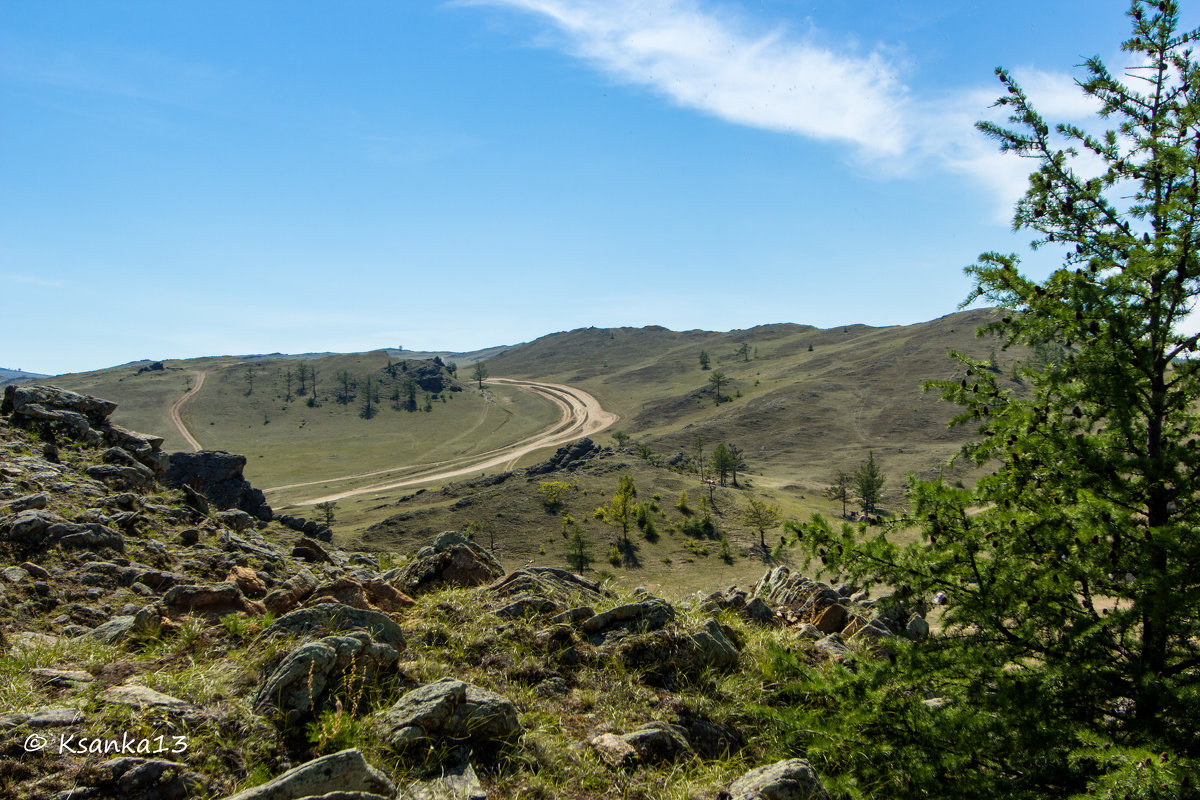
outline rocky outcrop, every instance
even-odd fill
[[[170,455],[170,465],[161,481],[168,486],[178,488],[186,485],[196,490],[220,510],[239,509],[261,520],[268,521],[272,519],[273,513],[262,492],[254,488],[245,480],[243,472],[246,462],[246,456],[222,451],[203,450],[195,452],[175,452]]]
[[[395,667],[400,656],[394,648],[373,641],[367,632],[358,631],[347,634],[331,636],[302,645],[289,653],[273,671],[256,697],[255,706],[275,708],[290,717],[313,714],[320,706],[328,689],[336,683],[362,685],[372,682],[381,674]]]
[[[6,386],[3,399],[0,403],[0,414],[9,414],[13,424],[23,427],[36,428],[94,446],[106,443],[127,452],[138,466],[148,469],[152,475],[161,475],[167,467],[167,458],[161,451],[162,437],[137,433],[110,422],[107,418],[118,408],[115,403],[88,395],[83,395],[49,386],[27,384]]]
[[[467,742],[482,750],[492,749],[519,736],[522,731],[515,706],[507,698],[477,686],[450,678],[444,678],[408,692],[379,718],[380,730],[386,742],[395,749],[403,750],[415,745],[426,744],[430,741]]]
[[[384,774],[367,763],[358,749],[349,749],[313,760],[288,771],[265,783],[230,796],[224,800],[301,800],[305,798],[319,798],[326,795],[357,800],[389,800],[396,795],[396,787]]]
[[[547,461],[527,467],[525,471],[527,476],[536,476],[562,470],[574,470],[582,464],[600,453],[602,449],[589,438],[584,437],[558,449]]]
[[[549,568],[525,568],[513,572],[500,581],[487,588],[487,592],[503,604],[492,612],[503,618],[521,618],[531,615],[558,615],[577,609],[588,609],[587,617],[592,616],[590,605],[598,602],[607,594],[598,584],[561,569]]]
[[[416,602],[384,581],[373,579],[362,581],[343,577],[317,587],[305,601],[305,605],[310,606],[325,603],[338,603],[360,609],[381,610],[389,613],[413,606]]]
[[[405,645],[405,639],[401,628],[393,619],[377,611],[359,609],[336,603],[326,603],[307,608],[295,610],[282,616],[263,631],[263,637],[279,633],[298,635],[351,632],[360,630],[368,632],[372,638],[401,651]]]
[[[491,582],[505,574],[499,562],[483,548],[456,532],[450,531],[440,535],[431,546],[423,547],[416,553],[413,561],[404,566],[397,574],[386,576],[399,590],[413,596],[443,587],[470,587],[483,585]]]
[[[790,759],[752,770],[734,781],[728,788],[728,797],[732,800],[829,800],[829,796],[816,773],[808,762],[800,759]]]
[[[287,514],[279,514],[274,516],[275,521],[291,529],[321,541],[328,542],[332,541],[332,530],[327,526],[321,525],[315,521]]]

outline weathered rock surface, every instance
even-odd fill
[[[296,634],[323,634],[349,632],[360,630],[368,632],[373,639],[389,646],[398,651],[405,647],[405,638],[399,625],[392,619],[381,612],[355,608],[336,603],[324,603],[309,608],[299,609],[285,614],[263,631],[263,636],[268,636],[281,632]]]
[[[171,613],[196,613],[220,616],[230,613],[239,612],[255,615],[260,615],[266,612],[266,608],[261,604],[246,598],[237,584],[232,581],[208,585],[177,585],[168,590],[162,599],[162,605]]]
[[[380,610],[390,612],[397,611],[413,606],[415,601],[389,584],[377,579],[359,580],[343,577],[317,587],[304,601],[307,606],[333,602],[361,609]]]
[[[107,796],[119,797],[123,800],[182,800],[196,796],[202,791],[204,782],[202,778],[179,763],[157,758],[120,757],[104,763],[99,768],[99,789]]]
[[[399,655],[394,648],[374,642],[366,632],[360,631],[344,635],[330,636],[300,646],[287,655],[272,673],[256,697],[255,705],[273,707],[287,714],[294,712],[299,715],[314,712],[321,704],[327,688],[336,682],[349,683],[368,683],[397,664]]]
[[[222,451],[203,450],[195,452],[178,452],[170,454],[170,467],[162,477],[162,482],[171,487],[190,486],[222,510],[239,509],[258,519],[269,521],[273,515],[261,491],[253,488],[244,478],[245,456]]]
[[[483,548],[456,532],[447,532],[440,535],[431,546],[422,548],[417,552],[413,561],[403,567],[400,573],[391,582],[401,591],[413,596],[442,587],[472,587],[489,583],[504,575],[503,569],[499,562]]]
[[[400,795],[405,800],[487,800],[487,793],[483,788],[473,767],[469,762],[444,770],[442,775],[435,779],[411,783],[403,789]]]
[[[444,678],[408,692],[380,717],[380,727],[385,740],[394,748],[400,750],[429,739],[469,742],[480,747],[494,746],[520,735],[522,731],[515,706],[510,700],[480,687],[450,678]]]
[[[367,763],[358,749],[349,749],[313,760],[286,772],[266,783],[229,796],[224,800],[302,800],[306,798],[319,798],[334,792],[343,793],[359,792],[377,796],[386,800],[395,796],[396,788],[384,774]]]
[[[584,437],[561,447],[546,461],[526,468],[526,475],[533,476],[550,473],[559,470],[573,470],[589,459],[599,454],[601,450],[590,438]]]
[[[809,762],[799,759],[790,759],[752,770],[730,784],[728,791],[731,800],[829,800],[829,796]]]

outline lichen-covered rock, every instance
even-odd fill
[[[255,705],[274,707],[286,714],[293,713],[303,715],[315,711],[320,705],[327,688],[337,681],[359,683],[368,683],[380,674],[395,666],[399,658],[397,651],[392,647],[374,642],[366,632],[360,631],[344,635],[329,636],[300,646],[288,654],[273,671],[256,697]]]
[[[292,769],[263,784],[229,796],[224,800],[301,800],[305,798],[317,798],[334,792],[343,793],[361,792],[379,796],[385,800],[395,796],[396,788],[384,774],[367,763],[358,749],[350,749],[319,758]]]
[[[595,615],[581,623],[581,630],[601,641],[612,631],[630,632],[644,632],[662,629],[676,618],[675,610],[671,604],[662,599],[647,595],[644,600],[623,605]]]
[[[730,800],[829,800],[829,796],[816,773],[806,760],[790,759],[752,770],[731,783],[728,789]]]
[[[686,731],[679,726],[658,722],[652,722],[644,725],[638,730],[625,734],[620,737],[636,751],[641,761],[648,764],[673,763],[693,758],[695,754],[687,739]]]
[[[246,598],[237,584],[229,582],[207,585],[177,585],[168,590],[163,598],[162,603],[170,612],[181,613],[198,613],[222,616],[229,613],[240,612],[256,615],[260,615],[266,612],[265,607],[261,604]]]
[[[480,687],[450,678],[444,678],[408,692],[380,717],[380,727],[385,740],[394,748],[399,750],[429,739],[470,742],[478,746],[493,746],[519,736],[522,731],[515,706],[510,700]]]
[[[262,635],[268,636],[279,633],[302,634],[325,634],[365,630],[374,639],[390,646],[398,651],[405,647],[405,639],[399,625],[392,619],[381,612],[355,608],[336,603],[326,603],[290,612],[281,617],[264,630]]]
[[[456,532],[446,532],[439,536],[432,546],[423,548],[418,551],[413,561],[403,567],[400,573],[392,582],[399,590],[413,596],[442,587],[472,587],[490,583],[503,575],[503,569],[499,562],[483,548]]]

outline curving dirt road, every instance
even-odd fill
[[[272,492],[404,472],[409,472],[403,478],[301,501],[293,505],[308,505],[475,473],[498,466],[504,470],[511,469],[520,458],[536,450],[556,446],[606,429],[619,419],[618,415],[605,411],[593,395],[574,387],[560,384],[492,377],[484,383],[509,385],[526,389],[545,397],[559,407],[561,413],[558,421],[536,434],[491,451],[429,464],[414,465],[269,488],[263,492]]]
[[[192,387],[173,403],[169,412],[170,419],[184,439],[188,442],[194,451],[199,451],[203,448],[186,427],[181,419],[180,412],[184,404],[198,392],[204,383],[207,371],[199,371],[195,373],[196,379]]]

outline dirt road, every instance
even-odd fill
[[[556,446],[607,429],[619,419],[617,415],[604,410],[594,396],[577,388],[560,384],[492,377],[484,382],[519,387],[544,396],[560,408],[559,420],[536,434],[491,451],[429,464],[415,465],[264,489],[267,493],[313,486],[322,486],[339,481],[356,480],[390,474],[394,478],[386,482],[304,500],[293,505],[308,505],[471,474],[498,467],[502,470],[510,470],[520,458],[536,450]]]
[[[180,412],[185,403],[191,399],[203,386],[207,371],[199,371],[195,373],[196,378],[193,386],[172,404],[169,413],[170,419],[182,436],[189,444],[195,452],[203,448],[186,427],[181,419]]]

